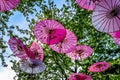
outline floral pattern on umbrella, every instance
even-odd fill
[[[0,11],[4,12],[12,9],[16,7],[20,2],[20,0],[0,0]]]
[[[21,61],[20,65],[20,69],[24,72],[31,74],[36,74],[44,71],[46,67],[44,63],[41,61],[37,59],[27,59],[29,60],[25,60]]]
[[[110,67],[110,63],[108,62],[98,62],[93,64],[88,68],[90,72],[101,72],[106,70]]]
[[[59,53],[68,53],[74,50],[77,44],[77,38],[75,34],[71,31],[70,30],[66,30],[67,32],[65,39],[57,44],[51,45],[50,44],[51,49]]]
[[[34,29],[34,34],[38,40],[39,40],[43,43],[48,44],[52,45],[50,44],[54,44],[58,43],[64,39],[66,35],[66,30],[63,25],[58,22],[54,20],[40,20],[42,21],[38,22],[38,25],[37,23]]]
[[[76,0],[76,3],[81,7],[88,10],[93,10],[94,9],[96,4],[102,0]]]
[[[100,4],[96,4],[96,6],[93,13],[92,18],[92,22],[94,27],[99,31],[108,33],[120,30],[120,22],[119,24],[120,20],[120,0],[103,0],[98,3]]]
[[[72,73],[68,78],[68,80],[92,80],[92,77],[88,75],[81,73]]]
[[[79,45],[81,46],[76,46],[76,49],[75,50],[71,52],[66,54],[67,56],[74,60],[78,60],[87,58],[88,57],[93,53],[93,49],[89,46],[85,45]]]
[[[24,45],[22,41],[16,38],[10,38],[8,43],[11,49],[16,56],[22,59],[34,58],[34,56],[32,52],[28,49],[26,45]]]
[[[42,46],[38,43],[37,42],[33,42],[30,47],[30,50],[34,53],[35,57],[35,59],[39,59],[39,60],[43,61],[44,57],[44,54]]]

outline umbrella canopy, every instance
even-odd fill
[[[50,44],[51,49],[59,53],[66,53],[70,52],[74,50],[77,44],[77,38],[75,34],[71,31],[70,30],[66,30],[67,32],[65,39],[57,44],[51,45]]]
[[[32,52],[28,49],[26,45],[24,45],[22,41],[16,38],[10,38],[8,43],[11,49],[16,56],[22,59],[34,58],[34,56]]]
[[[44,71],[46,67],[44,63],[41,61],[37,59],[30,59],[26,60],[23,60],[20,64],[20,69],[24,72],[31,74],[36,74]]]
[[[37,42],[33,42],[30,47],[30,50],[34,53],[35,57],[35,59],[39,59],[39,60],[43,61],[44,57],[44,54],[42,46],[38,43]]]
[[[120,46],[120,38],[113,38],[116,45]]]
[[[110,66],[109,62],[98,62],[93,64],[89,67],[89,71],[92,72],[101,72],[107,70]]]
[[[92,21],[93,25],[98,31],[105,32],[109,33],[112,32],[120,30],[120,0],[101,0],[98,5],[97,3],[92,16]]]
[[[92,77],[88,75],[81,73],[72,73],[68,78],[68,80],[92,80]]]
[[[48,44],[52,45],[50,44],[54,44],[58,43],[64,39],[66,35],[66,30],[63,25],[58,22],[54,20],[41,20],[41,21],[37,23],[34,29],[34,34],[38,40],[39,40],[43,43]]]
[[[71,52],[66,54],[67,56],[74,60],[84,59],[88,57],[93,53],[93,49],[89,46],[85,45],[79,45],[81,46],[76,46],[76,49],[75,50]]]
[[[81,7],[88,10],[93,10],[94,9],[96,4],[102,0],[76,0],[76,3]]]
[[[116,44],[120,46],[120,31],[114,31],[116,32],[109,33],[112,37],[115,43]]]
[[[0,0],[0,11],[4,12],[14,8],[20,3],[20,0]]]
[[[114,38],[120,38],[120,30],[118,31],[114,31],[116,32],[108,33]]]

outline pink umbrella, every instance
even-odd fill
[[[120,38],[120,30],[118,31],[114,31],[116,32],[108,33],[114,38]]]
[[[17,57],[21,58],[22,59],[34,58],[34,56],[32,52],[25,46],[27,45],[24,45],[22,41],[16,38],[10,38],[8,43],[11,49]]]
[[[41,61],[37,59],[30,59],[26,60],[23,60],[20,64],[20,69],[24,72],[31,74],[36,74],[44,71],[46,67],[44,63]]]
[[[113,38],[116,45],[120,46],[120,38]]]
[[[66,30],[63,25],[58,22],[54,20],[42,20],[37,24],[36,25],[34,29],[34,34],[38,40],[39,40],[43,43],[48,44],[52,45],[50,44],[54,44],[58,43],[64,39],[66,35]]]
[[[88,75],[81,73],[72,73],[68,78],[68,80],[92,80],[92,77]]]
[[[77,44],[77,38],[75,34],[71,31],[70,30],[66,30],[67,32],[65,39],[57,44],[51,45],[50,46],[53,50],[59,53],[66,53],[70,52],[75,49],[75,48]]]
[[[20,0],[0,0],[0,11],[4,12],[14,8],[20,3]]]
[[[109,33],[112,37],[115,43],[116,44],[120,46],[120,31],[114,31],[116,32]]]
[[[30,50],[34,53],[35,57],[35,59],[39,59],[39,60],[43,61],[44,57],[44,54],[42,46],[38,43],[37,42],[33,42],[30,47]]]
[[[76,3],[81,7],[88,10],[93,10],[94,9],[96,4],[102,0],[76,0]]]
[[[94,27],[98,30],[102,32],[107,32],[108,33],[120,30],[120,22],[119,24],[120,20],[120,0],[103,0],[98,3],[100,4],[96,4],[96,6],[93,13],[92,18],[92,22]]]
[[[76,49],[75,50],[71,52],[66,54],[67,56],[74,60],[84,59],[88,57],[93,53],[93,49],[89,46],[83,45],[79,45],[81,46],[76,46]]]
[[[98,62],[93,64],[89,67],[89,71],[92,72],[101,72],[106,70],[110,67],[110,63],[106,62]]]

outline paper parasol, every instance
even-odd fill
[[[107,62],[99,62],[95,63],[89,67],[89,71],[92,72],[101,72],[107,70],[110,66],[111,65]]]
[[[68,80],[92,80],[92,77],[89,75],[88,75],[81,73],[72,73],[68,78]]]
[[[20,0],[0,0],[0,11],[4,12],[12,9],[16,7],[20,2]]]
[[[37,23],[34,29],[34,34],[38,40],[39,40],[43,43],[48,44],[52,45],[50,44],[54,44],[58,43],[64,39],[66,35],[66,30],[63,25],[58,22],[54,20],[42,20],[38,23]]]
[[[120,46],[120,31],[116,31],[108,34],[111,35],[115,43],[116,44]]]
[[[83,45],[79,45],[81,46],[76,46],[76,49],[75,50],[71,52],[66,54],[67,56],[74,60],[84,59],[88,57],[93,53],[93,49],[89,46]]]
[[[16,38],[10,38],[8,43],[11,49],[16,56],[22,59],[34,58],[34,56],[32,52],[28,49],[26,45],[24,45],[22,41]]]
[[[26,60],[23,60],[20,64],[20,69],[24,72],[31,74],[36,74],[44,71],[46,67],[44,63],[41,61],[37,59],[30,59]]]
[[[77,38],[75,34],[71,31],[70,30],[66,30],[67,32],[65,39],[57,44],[50,45],[51,48],[55,51],[59,53],[66,53],[70,52],[74,50],[77,44]]]
[[[44,57],[44,54],[42,46],[38,43],[37,42],[33,42],[30,47],[30,50],[34,53],[35,57],[35,59],[39,59],[39,60],[43,61]]]
[[[92,16],[92,21],[93,25],[98,31],[105,32],[109,33],[112,32],[120,30],[120,0],[101,0],[98,5],[97,3]]]
[[[114,38],[120,38],[120,30],[118,31],[116,31],[109,34]]]
[[[102,0],[76,0],[76,3],[81,7],[88,10],[93,10],[94,9],[96,4]]]

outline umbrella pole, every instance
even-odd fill
[[[32,74],[29,76],[31,76],[30,80],[34,80],[33,68],[32,69]]]

